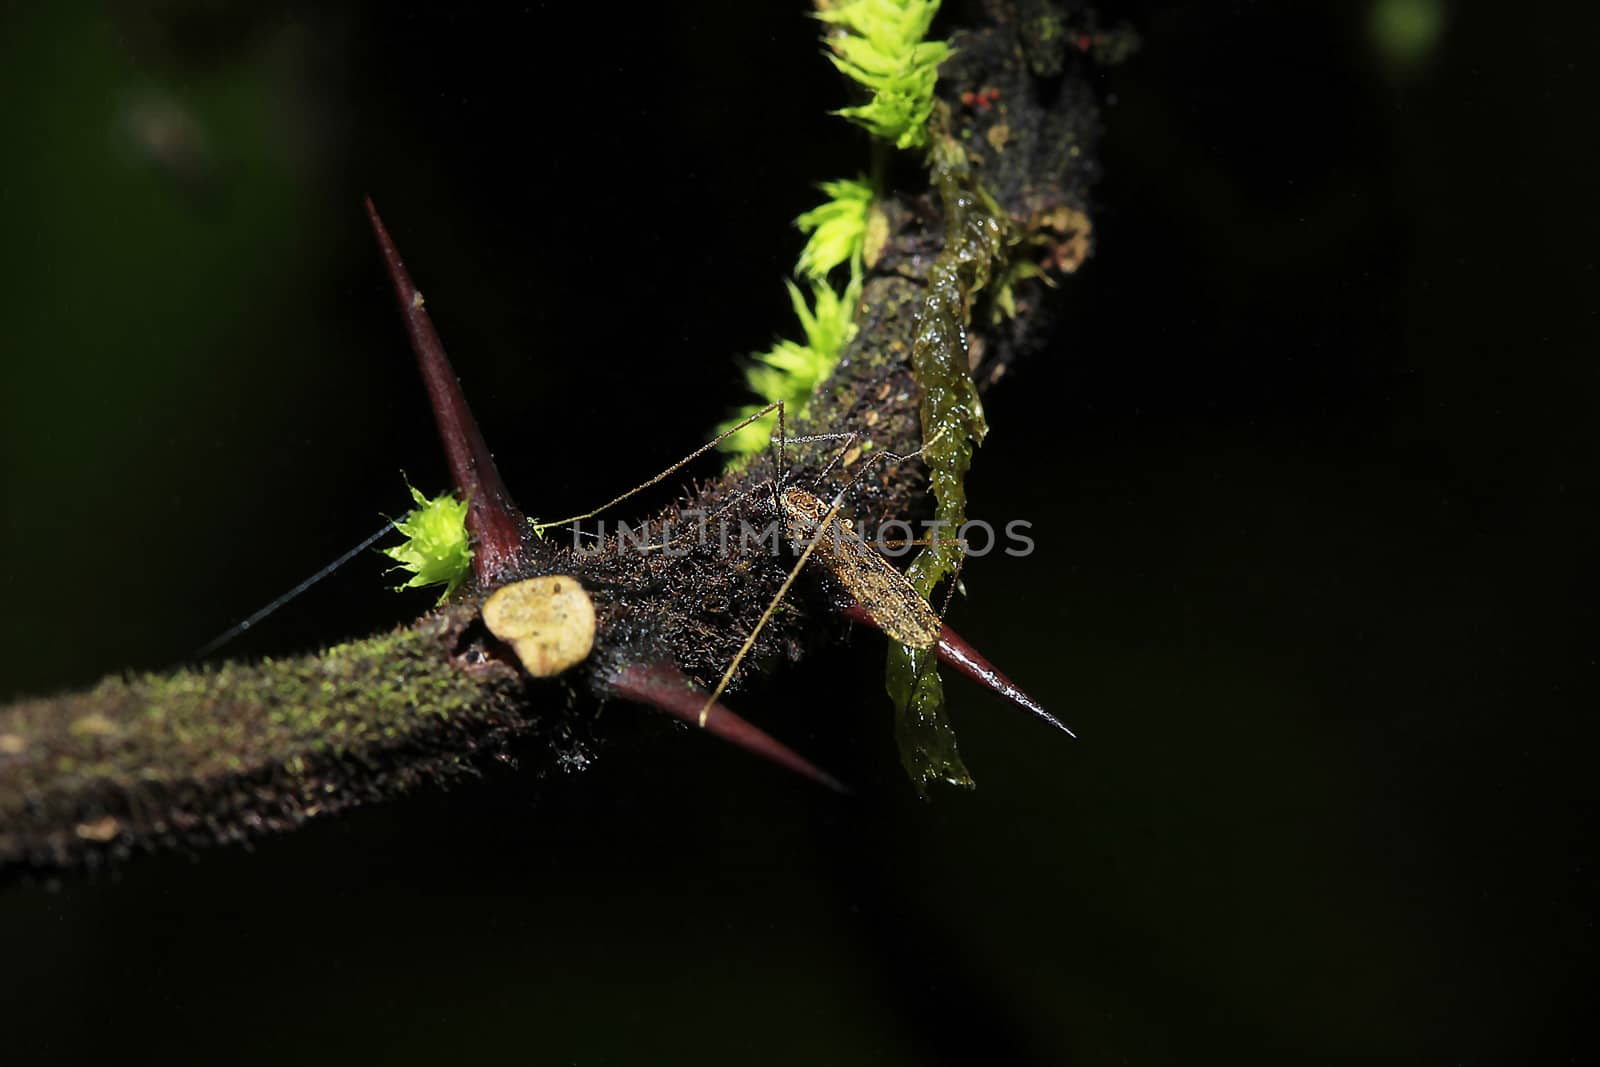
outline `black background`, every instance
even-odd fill
[[[8,1064],[154,1055],[170,1062],[967,1062],[1566,1061],[1580,1052],[1581,976],[1592,961],[1591,748],[1597,379],[1592,47],[1577,24],[1529,5],[1449,4],[1436,46],[1406,63],[1378,46],[1366,3],[1176,5],[1108,4],[1147,38],[1140,56],[1095,78],[1109,105],[1095,257],[1063,290],[1070,314],[1060,339],[988,400],[993,431],[969,483],[976,515],[1034,522],[1035,555],[974,563],[952,622],[1083,735],[1074,745],[964,683],[947,686],[977,793],[916,800],[894,758],[876,641],[825,652],[737,705],[862,791],[843,802],[702,737],[652,729],[625,706],[606,711],[613,743],[588,774],[551,780],[504,771],[447,794],[428,792],[239,850],[138,860],[111,874],[0,894],[0,1028]],[[514,494],[535,515],[587,507],[693,448],[742,396],[738,360],[793,327],[780,281],[800,246],[787,222],[818,199],[810,184],[864,167],[863,137],[824,111],[847,102],[798,4],[527,5],[492,13],[411,4],[0,5],[2,505],[0,696],[82,685],[111,670],[165,667],[406,508],[400,470],[431,492],[446,482],[432,427],[358,205],[373,194],[416,274]],[[365,556],[234,647],[239,656],[295,652],[408,618],[428,599],[387,593],[379,560]]]

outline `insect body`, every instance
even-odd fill
[[[922,651],[939,644],[943,631],[942,622],[907,580],[867,546],[839,514],[845,500],[843,491],[827,506],[807,490],[791,486],[772,490],[779,509],[789,526],[791,540],[803,545],[800,557],[729,665],[699,714],[700,725],[733,679],[733,675],[812,554],[817,554],[873,621],[891,637]],[[879,453],[874,459],[889,457],[891,453]],[[781,479],[784,466],[780,459],[779,468]],[[780,436],[782,424],[782,410],[780,401]]]
[[[778,495],[779,505],[790,525],[790,539],[802,544],[815,539],[817,558],[891,639],[916,650],[932,648],[940,638],[941,621],[925,599],[913,588],[909,581],[866,543],[844,519],[828,520],[828,507],[812,493],[799,487],[788,487]]]

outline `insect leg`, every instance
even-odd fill
[[[702,526],[708,528],[711,520],[718,518],[731,510],[762,486],[757,486],[752,489],[736,491],[714,512],[704,516]],[[694,532],[692,528],[679,535],[660,543],[643,546],[638,550],[645,552],[666,550],[678,544]]]
[[[902,462],[919,457],[944,434],[945,429],[941,428],[934,436],[926,441],[915,451],[903,455],[884,450],[877,451],[867,459],[835,497],[835,502],[842,499],[879,460]],[[826,469],[830,469],[848,450],[848,445],[837,453]]]
[[[711,450],[740,430],[775,410],[779,413],[780,426],[782,421],[784,405],[783,401],[778,401],[752,414],[653,477],[591,511],[554,521],[533,523],[534,530],[540,533],[548,529],[592,518],[648,488],[657,484]]]
[[[737,669],[752,648],[759,634],[787,594],[801,570],[821,542],[821,536],[809,539],[799,558],[728,666],[710,697],[701,708],[699,723],[704,727],[712,707],[725,691]],[[818,526],[823,531],[836,517],[842,506],[842,498],[835,501]]]
[[[855,432],[850,432],[842,435],[821,435],[827,437],[837,437],[844,440],[844,444],[833,456],[817,477],[818,483],[822,482],[849,451],[849,450],[859,438],[859,434]]]

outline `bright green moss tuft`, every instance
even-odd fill
[[[866,128],[869,132],[903,149],[924,146],[939,64],[953,53],[947,42],[924,40],[930,25],[939,8],[939,0],[846,0],[826,6],[815,16],[836,29],[828,38],[833,54],[829,57],[837,69],[872,93],[870,102],[835,112]]]
[[[860,291],[873,217],[874,189],[867,181],[857,179],[829,181],[820,186],[830,199],[794,220],[808,238],[797,262],[796,273],[811,283],[815,306],[809,306],[798,288],[790,283],[791,298],[807,340],[803,343],[782,341],[757,357],[746,378],[763,403],[748,405],[718,427],[721,433],[773,402],[782,400],[794,415],[803,414],[813,391],[831,372],[854,331],[852,320]],[[835,67],[871,92],[870,102],[836,112],[901,148],[925,145],[938,66],[952,51],[947,43],[924,40],[940,0],[818,0],[817,18],[828,25],[827,39]],[[776,413],[745,426],[722,442],[720,448],[735,455],[735,464],[767,447],[776,421]],[[829,274],[848,262],[851,278],[842,294],[827,284]]]
[[[822,183],[820,188],[830,199],[795,219],[796,226],[809,236],[797,262],[796,273],[820,283],[838,266],[852,262],[864,252],[869,215],[874,196],[871,186],[863,180],[838,180]]]
[[[813,283],[811,305],[797,285],[786,283],[805,338],[804,344],[783,339],[768,351],[755,356],[756,363],[745,372],[749,385],[764,402],[746,407],[718,428],[724,431],[768,405],[781,399],[795,417],[803,413],[815,389],[833,370],[856,329],[853,320],[854,308],[859,299],[861,280],[859,272],[853,270],[852,279],[841,294],[823,282]],[[720,448],[746,457],[767,448],[776,420],[775,413],[747,425],[721,443]]]
[[[457,590],[469,571],[472,555],[465,523],[468,505],[448,493],[430,500],[414,487],[407,486],[417,506],[393,526],[408,539],[400,545],[382,550],[398,564],[393,570],[411,571],[412,577],[395,590],[444,584],[441,602]]]

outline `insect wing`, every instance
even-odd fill
[[[873,618],[889,637],[910,648],[927,649],[938,643],[941,630],[940,619],[907,579],[847,526],[837,520],[829,522],[816,545],[815,556]],[[790,522],[791,533],[811,538],[826,515],[822,503],[807,491],[790,488],[781,497]]]

